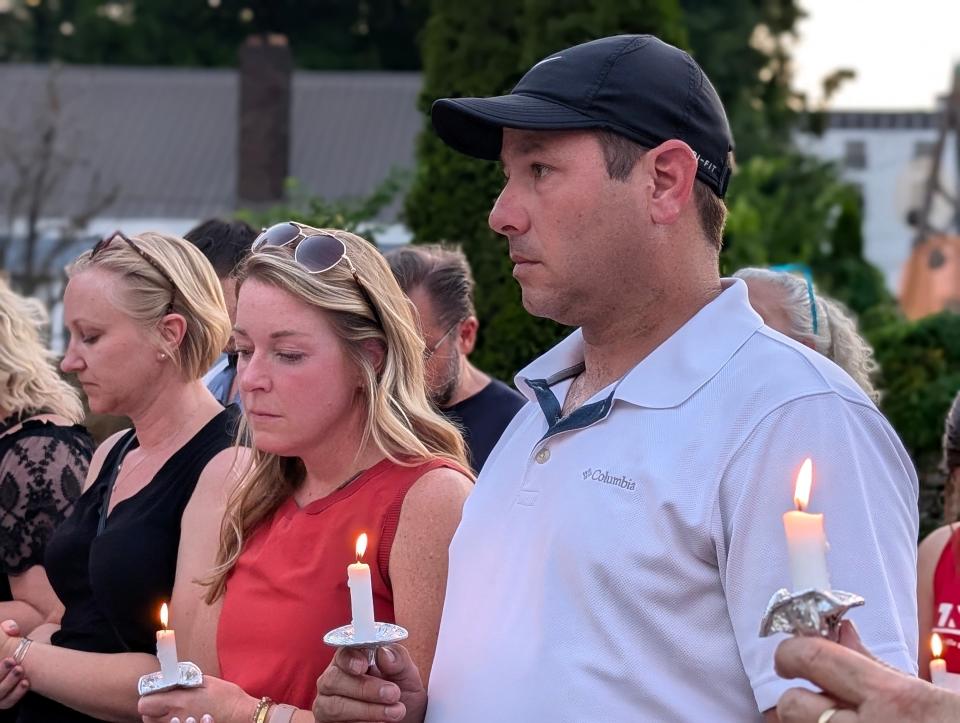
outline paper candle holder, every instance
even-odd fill
[[[165,682],[162,671],[151,673],[140,677],[138,684],[139,695],[143,696],[177,688],[195,688],[203,685],[203,673],[196,664],[186,661],[180,661],[178,665],[179,679],[174,683]]]
[[[762,618],[760,628],[760,637],[766,637],[775,633],[784,633],[807,636],[820,636],[833,641],[838,641],[841,620],[849,609],[866,604],[864,598],[857,594],[836,590],[818,590],[812,589],[790,592],[785,589],[779,589],[772,597]]]
[[[378,648],[405,640],[408,636],[408,630],[398,625],[381,622],[374,622],[374,634],[372,638],[357,638],[352,624],[345,625],[330,631],[324,636],[323,641],[327,646],[362,649],[366,650],[369,667],[375,665],[375,653]]]

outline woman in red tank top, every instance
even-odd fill
[[[960,674],[960,525],[954,523],[937,529],[924,539],[918,550],[918,606],[920,629],[919,670],[921,676],[929,681],[930,641],[932,633],[937,633],[943,642],[943,657],[949,672]],[[947,416],[943,441],[943,460],[942,469],[948,476],[948,489],[960,483],[960,394],[955,399]]]
[[[287,222],[263,232],[238,274],[237,339],[239,388],[254,452],[252,463],[226,508],[216,571],[210,581],[209,612],[186,633],[214,638],[220,671],[206,671],[205,687],[143,697],[139,707],[147,722],[210,715],[219,723],[258,721],[311,723],[316,681],[335,653],[321,640],[327,631],[351,621],[351,608],[345,568],[355,561],[355,543],[360,533],[367,532],[376,618],[409,629],[407,646],[426,679],[434,653],[446,580],[447,549],[471,485],[462,436],[429,405],[424,379],[424,346],[410,305],[380,253],[362,238],[342,231],[323,231]]]

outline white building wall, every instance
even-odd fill
[[[864,227],[865,257],[883,272],[890,290],[898,294],[902,269],[910,253],[915,230],[906,224],[906,216],[911,207],[919,209],[931,156],[923,156],[922,149],[936,143],[938,128],[829,128],[821,137],[804,135],[795,139],[799,148],[825,160],[838,162],[844,177],[861,187],[865,205]],[[957,152],[954,135],[949,135],[941,165],[941,177],[946,188],[955,195],[957,187]],[[865,164],[863,168],[850,168],[847,162],[851,142],[864,142]],[[934,220],[945,227],[949,218],[947,205],[941,201],[935,206]]]

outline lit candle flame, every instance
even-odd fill
[[[357,561],[360,562],[365,552],[367,545],[368,538],[366,533],[362,533],[357,539],[356,548]]]
[[[808,505],[812,482],[812,459],[806,458],[801,466],[796,479],[794,500],[798,510],[804,511]]]
[[[942,642],[940,637],[937,633],[933,633],[931,637],[931,649],[933,657],[938,659],[942,657],[943,649]]]
[[[166,603],[163,603],[160,612],[160,620],[165,631],[168,626],[168,607]]]

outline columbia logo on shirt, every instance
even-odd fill
[[[634,491],[636,488],[636,483],[625,476],[620,476],[612,475],[606,470],[588,468],[582,472],[583,480],[591,480],[615,486],[628,491]]]

